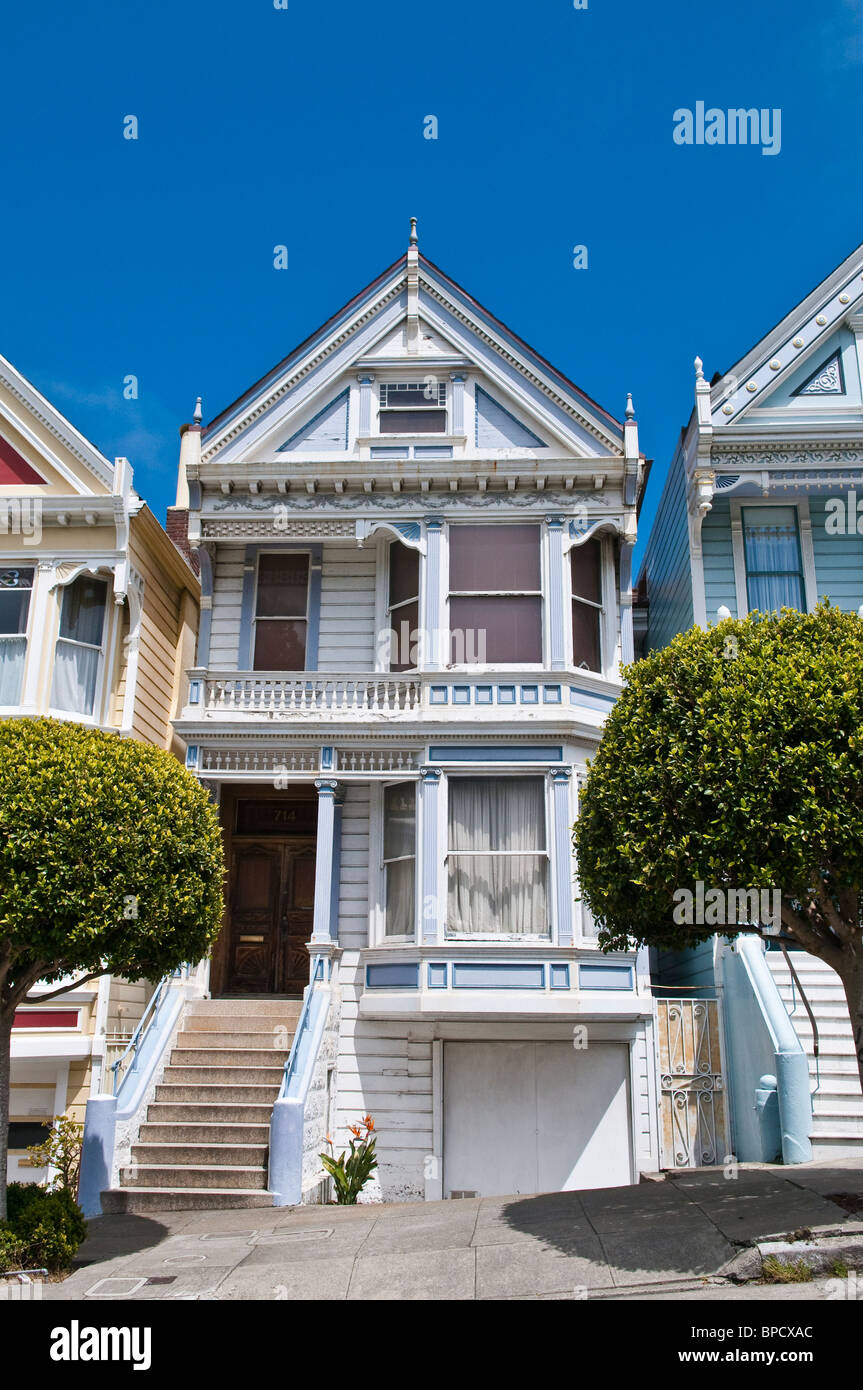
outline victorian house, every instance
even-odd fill
[[[630,566],[645,475],[631,403],[622,424],[596,404],[420,253],[413,229],[408,251],[222,414],[183,432],[178,506],[188,507],[189,539],[201,563],[202,609],[197,656],[176,731],[187,746],[187,763],[220,805],[229,868],[223,929],[210,965],[209,999],[191,1004],[127,1170],[105,1149],[106,1208],[317,1200],[327,1191],[319,1155],[329,1134],[339,1152],[351,1123],[370,1112],[377,1126],[380,1164],[372,1196],[404,1200],[626,1184],[658,1166],[652,998],[642,955],[603,956],[579,899],[570,839],[580,781],[633,651]]]
[[[697,358],[693,410],[672,462],[646,551],[636,613],[637,643],[652,651],[694,623],[705,627],[727,618],[791,607],[809,613],[824,597],[847,612],[863,612],[863,247],[859,247],[725,373],[708,380]],[[690,990],[689,998],[724,1001],[733,1147],[739,1158],[773,1160],[781,1131],[786,1160],[854,1155],[863,1151],[863,1111],[852,1032],[841,982],[827,964],[781,940],[764,953],[760,943],[741,940],[733,947],[722,941],[658,961],[657,980],[670,994]],[[775,1124],[764,1124],[764,1077],[773,1078],[774,1100]],[[686,1162],[689,1141],[697,1142],[697,1126],[675,1146]]]
[[[184,749],[171,724],[196,639],[199,585],[196,574],[134,489],[132,470],[126,458],[110,462],[7,361],[0,356],[0,717],[50,716],[138,738],[183,755]],[[58,987],[35,985],[30,1001],[18,1010],[13,1028],[8,1177],[31,1181],[43,1175],[31,1167],[25,1149],[45,1139],[44,1120],[63,1113],[82,1120],[88,1097],[111,1085],[110,1063],[124,1051],[150,993],[150,985],[105,977],[41,1003],[38,997]]]

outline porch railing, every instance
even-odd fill
[[[366,716],[377,714],[389,715],[418,710],[422,703],[423,686],[420,678],[386,675],[329,676],[318,673],[299,673],[290,676],[237,673],[209,678],[203,682],[203,709],[208,714],[252,713],[279,716],[325,715],[329,714]]]

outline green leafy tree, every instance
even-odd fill
[[[56,985],[56,989],[39,995],[40,1002],[109,972],[131,979],[157,979],[185,962],[203,958],[218,934],[222,908],[223,855],[217,816],[204,790],[171,754],[137,741],[47,718],[0,721],[0,1220],[5,1216],[5,1180],[7,1160],[11,1032],[15,1012],[38,980]]]
[[[681,922],[679,889],[693,890],[699,880],[708,888],[781,890],[781,922],[784,933],[835,969],[845,988],[863,1086],[863,923],[860,888],[863,877],[863,621],[825,603],[809,616],[792,611],[725,621],[710,630],[692,629],[626,671],[627,685],[607,721],[597,756],[591,765],[574,834],[581,889],[599,927],[599,944],[606,950],[625,949],[633,943],[678,949],[736,929],[761,929],[757,920],[735,917],[730,926]]]

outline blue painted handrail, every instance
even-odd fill
[[[187,979],[190,973],[191,966],[187,964],[162,977],[151,997],[122,1055],[110,1066],[113,1074],[112,1094],[116,1096],[127,1075],[132,1073],[136,1068],[139,1060],[139,1052],[145,1036],[157,1013],[172,980],[182,977],[184,971]],[[132,1063],[122,1077],[119,1073],[123,1063],[131,1051],[134,1055]]]

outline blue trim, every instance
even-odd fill
[[[410,522],[406,523],[397,523],[395,529],[407,540],[417,542],[421,539],[421,528],[419,522]]]
[[[398,963],[371,963],[366,966],[366,989],[417,989],[419,985],[419,962],[400,962]]]
[[[481,398],[505,416],[528,438],[512,441],[512,447],[525,446],[543,448],[549,447],[517,417],[504,407],[493,397],[477,385],[475,389],[475,447],[479,448],[479,437],[480,423],[483,419],[493,428],[499,428],[492,419],[485,417],[482,413],[482,405]]]
[[[186,751],[185,765],[187,769],[196,769],[198,764],[198,759],[199,749],[197,745],[188,745]]]
[[[189,687],[188,704],[197,704],[201,703],[203,682],[198,679],[190,681]]]
[[[302,1201],[303,1143],[305,1124],[305,1107],[329,1014],[331,998],[329,989],[312,986],[307,990],[290,1054],[286,1063],[281,1090],[273,1108],[270,1125],[268,1182],[274,1206],[297,1205]]]
[[[370,460],[389,458],[406,459],[410,458],[410,449],[406,446],[370,446]]]
[[[520,692],[521,704],[539,704],[539,689],[537,685],[526,685],[521,687]]]
[[[540,963],[452,963],[453,989],[545,989],[545,966]]]
[[[322,544],[318,542],[280,542],[276,537],[272,543],[248,544],[245,549],[240,626],[237,661],[238,671],[252,670],[252,636],[255,604],[258,558],[261,553],[308,553],[310,557],[308,607],[305,666],[307,670],[316,671],[318,667],[322,572]]]
[[[448,686],[430,686],[430,704],[435,705],[446,705],[448,702]]]
[[[520,745],[520,746],[444,745],[429,747],[429,762],[558,762],[562,761],[563,751],[561,746]]]
[[[471,690],[470,686],[453,686],[452,691],[452,704],[462,706],[471,704]]]
[[[428,962],[428,969],[427,980],[429,989],[447,989],[448,967],[447,963],[434,963]]]
[[[570,690],[570,702],[574,703],[606,713],[616,702],[616,697],[585,690],[571,685]]]
[[[550,972],[550,988],[553,990],[568,990],[570,986],[570,968],[568,964],[554,964],[552,963],[549,968]]]
[[[478,705],[491,705],[493,702],[493,686],[477,686],[475,689],[475,703]]]
[[[247,545],[245,549],[240,625],[237,662],[238,670],[251,670],[252,658],[251,650],[253,617],[254,613],[258,545]]]
[[[588,964],[582,963],[579,967],[579,985],[582,990],[632,990],[634,987],[633,970],[631,966]]]
[[[340,881],[343,804],[336,800],[334,810],[332,864],[330,897],[330,935],[333,942],[338,942],[339,907],[340,895]]]
[[[507,705],[516,703],[516,687],[513,685],[502,685],[498,687],[498,704]]]
[[[322,746],[320,752],[320,766],[322,771],[332,771],[334,764],[334,750],[332,746]]]
[[[322,576],[322,545],[318,543],[307,547],[311,552],[309,583],[307,637],[305,662],[307,670],[314,671],[318,670]]]
[[[547,704],[562,704],[562,686],[545,686],[543,689],[543,702]]]

